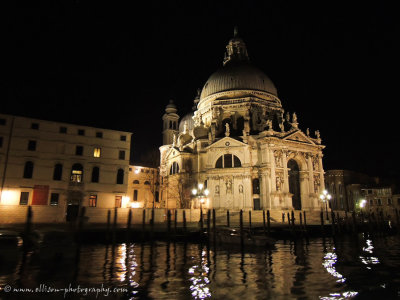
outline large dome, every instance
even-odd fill
[[[200,99],[203,99],[209,96],[223,91],[240,90],[254,90],[266,92],[277,96],[277,92],[276,88],[270,79],[260,70],[248,61],[231,61],[225,65],[210,76],[203,88]]]

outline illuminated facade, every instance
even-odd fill
[[[159,173],[158,168],[154,168],[139,166],[133,166],[131,165],[129,169],[128,190],[127,195],[129,195],[130,201],[129,205],[133,208],[160,208],[159,187]]]
[[[26,210],[21,208],[31,205],[34,210],[34,221],[43,222],[55,222],[75,219],[81,206],[87,207],[88,213],[95,213],[96,209],[122,207],[129,201],[127,197],[131,133],[34,119],[16,116],[0,114],[0,170],[1,192],[0,206],[1,222],[16,222],[25,216]]]
[[[228,42],[222,68],[211,75],[194,101],[195,106],[193,111],[180,119],[179,126],[174,125],[177,119],[177,108],[172,102],[168,104],[163,120],[163,137],[164,145],[160,147],[161,162],[160,173],[163,179],[162,192],[163,196],[161,200],[164,206],[169,208],[192,207],[196,202],[189,191],[199,183],[204,184],[209,192],[205,206],[217,209],[244,209],[248,210],[271,209],[320,209],[319,195],[324,187],[324,172],[322,162],[322,148],[319,131],[315,131],[315,135],[311,136],[308,128],[305,132],[300,129],[296,113],[285,113],[274,84],[263,72],[250,63],[246,46],[235,30],[235,36]]]

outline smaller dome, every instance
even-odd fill
[[[183,132],[184,130],[184,125],[186,121],[187,126],[187,130],[189,131],[193,129],[194,129],[194,121],[193,119],[194,113],[193,111],[189,113],[182,117],[179,123],[179,132]]]
[[[209,137],[208,136],[208,130],[203,124],[199,126],[194,128],[193,131],[193,135],[194,135],[196,139],[205,138]]]

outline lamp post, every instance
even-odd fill
[[[368,200],[363,199],[361,200],[360,200],[359,205],[361,212],[362,210],[366,205],[367,201]]]
[[[198,199],[200,203],[200,208],[202,212],[202,206],[205,202],[206,199],[209,194],[209,190],[205,188],[203,184],[199,183],[197,187],[197,190],[196,188],[192,189],[192,193],[194,197]]]
[[[329,220],[328,211],[327,205],[328,207],[328,201],[331,200],[331,196],[325,189],[320,196],[321,201],[324,203],[325,203],[326,213],[326,219]]]

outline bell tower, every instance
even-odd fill
[[[175,105],[171,99],[165,109],[165,113],[162,118],[163,122],[163,145],[166,145],[173,144],[174,140],[174,135],[179,133],[178,126],[179,115],[177,113],[177,109]]]

